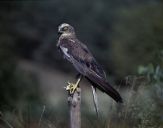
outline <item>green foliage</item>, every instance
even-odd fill
[[[156,61],[157,65],[156,66],[153,64],[149,64],[146,66],[139,66],[138,71],[139,74],[142,75],[146,76],[148,79],[148,87],[147,89],[149,90],[151,98],[153,99],[156,109],[156,111],[152,112],[158,115],[156,116],[158,117],[157,121],[161,122],[163,111],[162,109],[163,105],[163,68],[161,64],[162,64],[163,60],[162,55],[162,51],[161,51],[158,57],[158,61]]]
[[[80,1],[68,0],[54,0],[56,1],[49,0],[33,1],[33,2],[26,0],[19,1],[15,0],[12,2],[2,2],[0,15],[2,16],[2,24],[5,24],[6,28],[2,28],[3,31],[8,30],[7,33],[12,36],[15,47],[19,55],[29,59],[34,59],[42,63],[57,67],[57,66],[64,71],[70,71],[70,66],[63,64],[66,62],[58,56],[60,54],[58,53],[55,45],[58,38],[57,33],[57,29],[58,25],[64,22],[70,23],[75,27],[77,35],[81,41],[88,45],[89,48],[100,63],[105,67],[104,69],[113,73],[116,72],[120,76],[135,72],[138,65],[148,63],[153,57],[153,51],[158,50],[162,45],[162,17],[162,2],[159,0],[134,0],[130,1],[126,0],[84,0]],[[128,64],[132,64],[129,67]]]
[[[158,64],[158,66],[156,66],[156,68],[152,65],[154,64],[150,64],[146,66],[139,66],[138,71],[139,74],[142,75],[146,75],[148,79],[149,80],[155,83],[158,83],[162,81],[163,79],[163,71]]]
[[[39,98],[37,96],[39,90],[37,90],[37,85],[38,85],[34,76],[23,71],[18,67],[18,62],[16,56],[14,52],[13,42],[13,38],[5,33],[0,35],[0,102],[0,110],[12,110],[17,106],[18,108],[19,104],[20,103],[26,101],[34,101]]]
[[[142,66],[142,65],[138,67],[138,74],[143,75],[145,75],[151,83],[152,84],[161,84],[163,81],[163,67],[162,62],[163,64],[162,50],[161,50],[158,55],[156,61],[153,63],[157,63],[155,64],[153,64],[151,63],[146,66]]]
[[[160,51],[163,46],[163,35],[162,37],[163,31],[163,5],[161,4],[144,4],[142,5],[134,6],[131,8],[122,8],[118,10],[117,11],[118,18],[116,18],[116,20],[113,26],[113,30],[114,30],[113,34],[112,43],[112,49],[114,58],[113,58],[116,69],[117,74],[122,75],[130,74],[132,73],[136,73],[137,69],[137,66],[143,64],[147,64],[151,62],[155,62],[156,59],[155,54],[159,51]]]
[[[37,80],[34,74],[27,72],[19,68],[19,62],[14,51],[13,42],[13,38],[5,33],[2,35],[1,33],[0,38],[0,127],[11,127],[16,125],[17,128],[21,128],[25,126],[26,122],[28,122],[28,110],[30,105],[32,108],[32,112],[36,114],[37,114],[39,107],[38,107],[41,101],[40,94],[38,86]],[[34,120],[35,116],[33,115],[32,119]],[[11,125],[10,122],[14,122]]]

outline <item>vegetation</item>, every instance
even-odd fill
[[[50,0],[30,1],[26,0],[20,1],[15,0],[13,1],[0,1],[0,92],[0,127],[5,128],[9,127],[12,128],[42,128],[46,127],[51,128],[68,128],[68,114],[67,101],[65,91],[58,91],[58,88],[62,89],[67,80],[76,73],[70,74],[75,71],[65,62],[57,52],[56,46],[57,34],[57,26],[63,22],[67,22],[71,24],[76,28],[77,34],[80,40],[86,43],[106,71],[110,73],[109,78],[111,82],[115,80],[121,81],[125,77],[125,82],[119,83],[117,87],[124,98],[124,105],[118,105],[108,98],[105,94],[98,92],[100,105],[100,119],[97,118],[93,109],[93,104],[90,91],[87,85],[82,88],[82,128],[99,128],[103,127],[110,128],[159,128],[163,127],[163,53],[163,4],[161,0],[90,0],[85,1],[61,0]],[[24,59],[33,64],[31,69],[26,65],[20,64]],[[48,79],[43,81],[46,75]],[[53,88],[47,85],[53,85]],[[39,68],[40,64],[43,67]]]
[[[116,71],[118,75],[123,76],[127,74],[132,74],[137,71],[138,64],[139,65],[143,64],[147,65],[149,63],[154,62],[154,64],[156,64],[155,62],[158,57],[156,57],[156,53],[157,55],[160,50],[162,50],[163,44],[163,37],[161,33],[163,32],[163,15],[162,17],[163,9],[163,4],[159,4],[153,5],[149,4],[145,5],[141,5],[133,7],[128,9],[124,8],[117,10],[118,16],[115,23],[114,28],[112,43],[113,58]],[[130,66],[127,65],[130,64]]]

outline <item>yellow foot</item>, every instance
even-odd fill
[[[69,91],[70,94],[73,94],[77,88],[78,87],[78,83],[74,83],[76,84],[68,82],[66,83],[68,84],[67,87],[65,87],[67,91]]]
[[[82,77],[80,76],[77,80],[75,84],[74,83],[66,82],[68,83],[67,87],[64,88],[68,91],[69,91],[70,94],[73,94],[78,87],[79,84]]]

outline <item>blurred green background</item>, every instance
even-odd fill
[[[118,89],[124,99],[124,104],[119,106],[110,98],[105,94],[98,91],[100,110],[100,118],[97,120],[93,105],[91,90],[88,82],[84,80],[81,84],[82,88],[82,128],[163,128],[163,34],[163,0],[75,0],[14,0],[0,1],[0,2],[0,128],[67,128],[69,119],[67,100],[67,94],[64,88],[67,81],[74,81],[76,73],[72,65],[65,61],[57,50],[56,45],[58,39],[57,28],[62,23],[68,23],[74,26],[78,38],[87,45],[107,73],[108,79],[113,86]]]

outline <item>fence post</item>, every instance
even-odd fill
[[[70,123],[69,121],[70,125],[70,128],[81,128],[81,112],[80,108],[81,102],[81,89],[78,87],[73,94],[68,94],[68,101],[69,109]]]

